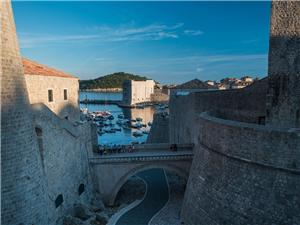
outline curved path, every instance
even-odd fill
[[[119,220],[117,221],[116,225],[147,225],[148,223],[155,214],[162,209],[167,202],[169,198],[169,193],[168,186],[165,175],[163,169],[151,169],[136,174],[143,179],[147,184],[147,192],[145,197],[141,203],[121,216]]]

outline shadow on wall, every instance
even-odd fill
[[[61,224],[64,217],[74,205],[80,203],[89,204],[93,196],[93,192],[92,179],[90,173],[90,168],[88,162],[88,153],[92,151],[93,142],[92,137],[92,132],[90,123],[77,123],[67,119],[59,117],[54,113],[45,105],[41,103],[39,104],[32,104],[32,116],[38,147],[40,158],[42,162],[43,176],[46,186],[46,197],[48,198],[47,211],[49,215],[47,224]],[[77,111],[80,116],[80,111],[71,104],[65,106],[68,110]]]
[[[61,108],[58,109],[58,115],[62,118],[75,122],[80,120],[80,110],[79,106],[80,105],[76,106],[70,103],[66,103],[68,104],[64,104]]]
[[[267,112],[267,117],[269,117],[270,122],[282,124],[284,126],[293,126],[299,128],[300,126],[300,50],[300,42],[299,31],[297,36],[271,36],[270,39],[269,64],[269,86]],[[300,25],[298,21],[299,28],[300,30]]]

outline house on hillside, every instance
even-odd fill
[[[216,87],[208,84],[198,79],[194,79],[194,80],[189,81],[180,85],[174,87],[170,89],[170,95],[186,95],[193,92],[205,91],[209,90],[213,90],[217,89]]]

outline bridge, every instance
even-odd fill
[[[100,194],[106,205],[113,205],[116,197],[120,189],[128,179],[137,173],[148,169],[157,168],[162,168],[171,171],[173,171],[183,178],[188,179],[190,168],[193,156],[193,144],[182,144],[175,146],[177,147],[176,151],[170,149],[170,144],[163,143],[161,144],[151,144],[135,145],[135,149],[134,152],[117,153],[113,154],[102,155],[94,153],[89,157],[90,164],[92,173],[92,177],[96,191]]]

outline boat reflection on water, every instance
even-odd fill
[[[116,105],[97,105],[92,104],[88,105],[81,105],[81,108],[87,108],[89,112],[99,112],[106,111],[110,112],[114,119],[104,121],[97,118],[93,121],[98,124],[98,143],[101,145],[124,144],[137,143],[141,143],[146,142],[148,134],[150,130],[153,119],[153,115],[156,110],[152,107],[145,107],[144,109],[126,108],[121,108]]]
[[[80,104],[80,109],[87,109],[88,113],[95,112],[93,115],[93,121],[98,124],[98,141],[99,145],[119,145],[135,143],[142,143],[146,142],[153,120],[153,116],[155,111],[159,111],[162,106],[159,104],[155,106],[147,106],[132,108],[122,108],[117,105],[107,104]],[[114,93],[92,92],[80,92],[80,100],[88,99],[111,100],[122,100],[122,93]],[[110,116],[109,119],[107,115],[107,120],[102,118],[103,117],[102,112],[109,112]]]
[[[153,107],[147,107],[143,109],[127,108],[121,108],[117,106],[113,106],[113,108],[117,107],[119,110],[110,111],[115,118],[112,122],[119,126],[121,129],[121,131],[113,134],[106,133],[99,137],[98,140],[99,144],[128,144],[133,142],[137,143],[141,143],[146,142],[149,130],[150,130],[151,126],[147,125],[152,123],[155,110]],[[124,115],[123,119],[118,118],[118,115]]]

